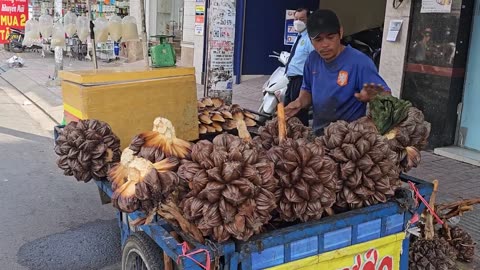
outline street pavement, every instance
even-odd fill
[[[71,177],[64,177],[55,164],[56,157],[53,151],[53,139],[50,132],[41,127],[49,122],[38,118],[38,110],[22,96],[13,94],[17,100],[12,99],[5,91],[8,86],[0,84],[0,204],[3,208],[0,212],[0,269],[5,270],[30,269],[40,270],[91,269],[120,269],[120,235],[113,208],[109,205],[102,206],[95,183],[78,183]],[[35,115],[36,120],[30,114]]]
[[[15,104],[0,91],[0,151],[10,154],[0,156],[0,204],[12,207],[5,207],[0,216],[0,262],[13,267],[4,269],[66,269],[59,266],[69,266],[68,269],[99,269],[107,266],[114,270],[118,265],[120,248],[117,229],[111,205],[101,206],[94,184],[77,183],[70,177],[63,177],[54,163],[55,159],[52,147],[51,133],[45,134],[42,130],[51,130],[53,123],[61,121],[62,104],[60,87],[49,85],[49,78],[53,73],[54,62],[52,55],[42,58],[37,54],[28,53],[19,55],[26,60],[26,67],[16,69],[0,68],[0,76],[4,80],[0,87],[10,89],[9,97],[15,87],[19,97],[17,103],[23,104],[24,100],[33,102],[49,115],[48,120],[36,119],[43,112],[24,114],[31,106],[20,106]],[[408,174],[427,181],[438,179],[440,183],[437,201],[444,202],[480,197],[480,168],[436,155],[431,152],[422,152],[422,164]],[[264,76],[234,86],[233,102],[255,111],[261,102],[261,87],[268,77]],[[460,225],[470,232],[476,241],[480,243],[480,205],[474,211],[467,213],[461,220]],[[65,69],[90,69],[93,64],[89,62],[66,59]],[[121,61],[112,63],[100,63],[100,68],[127,65]],[[476,262],[461,269],[480,269],[480,260],[477,254]],[[0,62],[11,57],[11,53],[0,51]],[[199,97],[203,96],[203,86],[197,85],[197,93]],[[108,235],[101,233],[106,228],[110,228]]]

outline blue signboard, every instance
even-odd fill
[[[294,18],[295,10],[286,10],[285,26],[284,35],[284,45],[288,45],[292,46],[294,44],[297,34],[297,33],[294,28]]]

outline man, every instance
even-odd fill
[[[343,30],[336,14],[330,10],[318,10],[310,16],[307,25],[307,30],[315,50],[309,56],[305,64],[303,84],[301,89],[299,98],[288,105],[285,109],[286,116],[291,117],[295,115],[302,109],[307,108],[312,104],[314,113],[313,129],[317,136],[323,135],[323,129],[331,123],[338,120],[353,121],[366,115],[366,103],[379,93],[388,94],[390,90],[384,80],[380,77],[374,64],[365,54],[348,46],[343,46],[340,41],[343,35]]]
[[[286,67],[286,74],[289,80],[289,83],[286,92],[284,103],[286,105],[298,98],[303,80],[303,73],[305,62],[309,55],[314,49],[306,30],[307,21],[310,14],[309,10],[305,8],[300,8],[295,11],[294,29],[299,33],[292,48],[290,57]],[[302,122],[306,126],[308,126],[308,109],[301,109],[296,115]]]
[[[431,28],[427,28],[423,31],[422,36],[422,40],[421,40],[417,42],[413,45],[413,51],[412,55],[413,55],[415,61],[419,63],[424,62],[427,60],[427,54],[428,48],[430,44],[431,36],[432,32]]]

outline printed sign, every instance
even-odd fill
[[[270,270],[286,270],[295,269],[310,270],[325,269],[348,270],[400,270],[400,261],[403,241],[405,238],[405,233],[399,233],[356,245],[346,247],[338,250],[332,251],[280,265],[268,268]]]
[[[9,35],[12,28],[24,30],[26,21],[28,20],[28,0],[0,0],[1,9],[0,10],[0,44],[4,44],[8,42],[7,39]]]
[[[202,0],[202,2],[197,1],[195,8],[195,24],[194,29],[195,35],[203,36],[204,35],[205,13],[205,4]]]
[[[452,0],[422,0],[421,13],[449,13],[451,12],[452,4]]]
[[[288,45],[291,46],[294,44],[296,37],[298,33],[295,31],[294,26],[294,20],[295,10],[286,10],[285,28],[284,33],[284,45]]]
[[[233,70],[234,50],[235,28],[235,0],[211,0],[208,17],[209,30],[208,37],[208,52],[207,75],[207,93],[211,90],[224,92],[227,91],[231,91],[233,87]],[[231,93],[226,95],[231,97]]]

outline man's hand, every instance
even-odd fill
[[[286,107],[285,108],[285,115],[287,119],[288,119],[294,116],[299,113],[299,112],[302,108],[300,101],[298,99],[292,102]]]
[[[386,92],[384,86],[380,84],[376,85],[378,84],[370,83],[372,84],[364,84],[363,88],[362,89],[359,93],[355,93],[355,97],[359,100],[366,103],[371,101],[374,97],[380,94],[381,95],[388,95],[391,93],[387,91]]]

